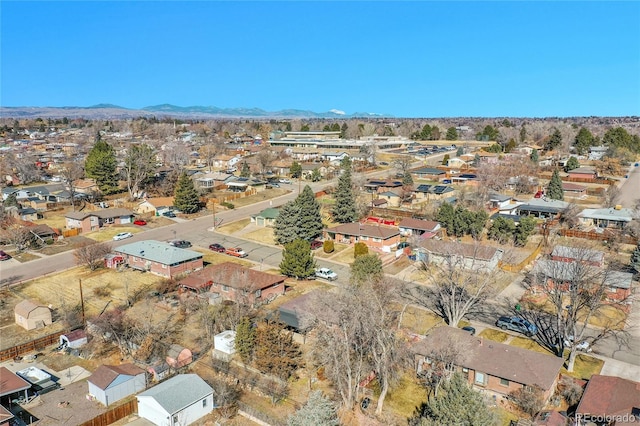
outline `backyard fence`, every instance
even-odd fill
[[[76,236],[80,234],[81,233],[81,229],[79,228],[74,228],[72,229],[68,229],[62,230],[62,231],[61,235],[66,238]]]
[[[568,237],[582,238],[584,239],[604,241],[611,240],[618,240],[625,244],[638,245],[638,239],[627,235],[618,235],[610,233],[601,233],[580,231],[574,230],[562,229],[558,231],[560,235]]]
[[[499,261],[498,266],[503,270],[509,272],[519,272],[531,262],[539,255],[542,250],[543,245],[541,241],[531,254],[530,254],[523,260],[517,264],[510,264]]]
[[[90,420],[80,424],[79,426],[106,426],[137,412],[137,400],[135,398],[121,405],[114,407]]]
[[[40,350],[50,345],[59,343],[59,337],[69,331],[61,331],[19,345],[6,349],[0,351],[0,361],[9,360],[30,352]]]

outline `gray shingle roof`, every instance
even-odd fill
[[[191,250],[178,248],[173,246],[168,243],[151,240],[146,240],[132,243],[121,246],[114,249],[115,252],[143,258],[147,260],[164,264],[171,265],[204,257],[201,253]]]
[[[213,393],[213,389],[201,378],[195,374],[180,374],[143,392],[138,395],[140,397],[151,397],[167,412],[171,415],[200,400]]]

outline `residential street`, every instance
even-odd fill
[[[639,191],[640,187],[640,167],[632,167],[628,176],[630,176],[622,184],[620,187],[621,191],[620,199],[619,203],[625,208],[635,208],[636,200],[640,199],[640,195]]]

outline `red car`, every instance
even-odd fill
[[[242,248],[230,248],[226,249],[225,253],[231,256],[243,258],[248,256],[248,254],[241,249]]]
[[[136,225],[143,226],[147,224],[146,220],[138,219],[133,222]]]
[[[0,250],[0,261],[3,261],[11,259],[11,256],[4,252],[5,251]]]
[[[217,243],[212,243],[214,244],[209,245],[209,249],[216,252],[221,253],[225,253],[226,249],[221,245]]]

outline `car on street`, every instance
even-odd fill
[[[469,332],[472,336],[475,335],[476,331],[477,330],[473,327],[469,326],[465,326],[461,328],[463,330]]]
[[[504,330],[510,330],[518,332],[524,334],[529,337],[537,334],[538,330],[536,326],[528,321],[519,317],[515,316],[510,317],[504,316],[500,316],[497,321],[495,325],[500,328]]]
[[[138,219],[133,222],[135,225],[142,226],[147,225],[147,223],[146,221],[141,219]]]
[[[321,269],[316,270],[315,276],[319,278],[322,278],[331,281],[335,281],[338,277],[338,276],[335,272],[328,268],[319,268]]]
[[[311,251],[312,250],[316,250],[322,247],[323,247],[323,242],[318,240],[314,240],[310,242]]]
[[[209,245],[209,249],[216,252],[221,253],[225,253],[225,247],[217,243],[214,243]]]
[[[176,216],[174,212],[172,211],[167,211],[162,214],[164,217],[175,218]]]
[[[588,352],[592,352],[592,349],[589,342],[585,340],[583,340],[575,345],[575,349],[579,351]],[[565,347],[569,348],[574,347],[574,338],[571,334],[567,339],[564,340],[564,343]]]
[[[225,252],[226,254],[231,256],[243,258],[248,256],[249,255],[245,251],[238,247],[234,247],[236,248],[227,248]]]
[[[281,179],[280,178],[279,183],[286,184],[290,184],[292,183],[291,180],[287,179]]]
[[[133,237],[133,234],[130,232],[123,232],[115,235],[113,238],[114,241],[117,241]]]
[[[175,247],[180,248],[188,248],[192,246],[192,245],[189,241],[183,240],[172,240],[174,241],[170,241],[169,244]]]
[[[267,187],[276,188],[280,188],[280,187],[279,183],[275,182],[271,182],[273,183],[269,183],[265,186]]]
[[[11,256],[5,252],[1,250],[0,251],[0,261],[5,261],[11,259]]]

